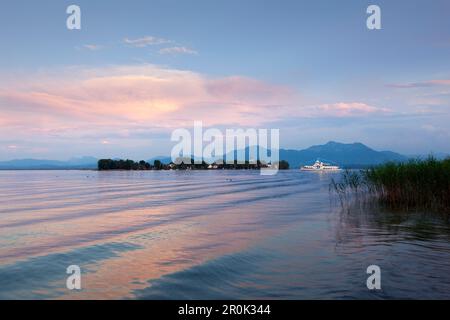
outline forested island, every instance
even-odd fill
[[[215,163],[209,164],[203,161],[201,164],[196,164],[193,159],[186,161],[182,161],[179,165],[172,162],[168,164],[163,163],[159,160],[155,160],[153,164],[151,164],[143,160],[136,162],[132,160],[112,159],[100,159],[98,162],[98,171],[115,170],[189,170],[255,170],[263,168],[277,168],[280,170],[285,170],[289,169],[289,163],[283,159],[278,163],[273,165],[265,164],[258,160],[257,163],[251,163],[247,160],[244,164],[240,164],[235,160],[233,164],[219,164]]]

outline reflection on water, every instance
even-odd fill
[[[372,208],[341,213],[329,202],[328,185],[330,176],[291,170],[274,176],[260,176],[257,171],[148,172],[42,171],[0,171],[0,298],[117,299],[149,299],[282,298],[291,299],[314,298],[450,298],[450,229],[448,221],[442,216],[426,214],[402,214],[385,212]],[[77,264],[82,268],[82,291],[66,290],[66,266]],[[369,291],[366,286],[366,267],[372,264],[380,265],[382,272],[382,291]]]

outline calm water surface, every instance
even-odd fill
[[[354,298],[375,299],[398,298],[450,298],[450,223],[440,215],[389,213],[366,209],[343,213],[330,200],[328,189],[330,176],[290,170],[271,177],[260,176],[258,171],[158,172],[33,171],[0,171],[0,299],[244,299],[274,298],[293,299]],[[82,268],[82,290],[77,292],[66,290],[66,267],[75,264]],[[366,288],[366,268],[373,264],[380,266],[382,274],[382,291],[373,292]]]

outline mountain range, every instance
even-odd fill
[[[403,155],[390,151],[376,151],[361,143],[353,143],[347,144],[331,141],[323,145],[317,145],[301,150],[280,149],[280,160],[285,160],[289,162],[291,168],[297,168],[306,164],[311,164],[317,160],[349,168],[355,168],[379,164],[390,161],[394,161],[398,162],[405,161],[413,157]],[[80,158],[74,158],[67,161],[27,159],[6,161],[0,162],[0,170],[26,170],[24,169],[37,170],[90,169],[96,169],[98,159],[93,157],[84,157]],[[155,160],[160,160],[164,163],[170,163],[171,157],[155,157],[146,161],[151,163]],[[438,157],[444,157],[448,155],[441,155]],[[413,156],[416,158],[421,156]]]
[[[317,160],[319,160],[344,167],[358,167],[375,165],[390,161],[394,161],[399,162],[408,160],[409,157],[390,151],[376,151],[361,143],[357,143],[345,144],[331,141],[323,145],[315,145],[303,150],[290,150],[280,149],[280,158],[289,162],[292,167],[298,167],[306,164],[310,164]]]
[[[78,169],[96,169],[98,159],[93,157],[82,157],[80,158],[73,158],[67,161],[50,160],[32,159],[20,159],[8,161],[4,161],[0,162],[0,170],[64,170],[69,169],[73,170]]]

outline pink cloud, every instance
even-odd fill
[[[274,103],[290,102],[289,90],[253,79],[240,77],[234,77],[219,79],[210,79],[200,74],[187,71],[164,69],[152,66],[111,68],[107,70],[82,70],[75,72],[76,76],[73,80],[68,77],[59,79],[43,77],[25,85],[16,86],[0,91],[1,107],[6,113],[17,119],[21,117],[22,121],[32,118],[46,118],[46,122],[57,119],[65,123],[87,122],[96,125],[115,125],[127,123],[144,125],[154,123],[170,127],[176,127],[195,120],[201,120],[210,125],[240,123],[244,125],[261,123],[267,120],[267,114],[261,111]],[[250,113],[257,116],[248,117]]]
[[[390,109],[371,106],[364,103],[353,102],[351,103],[346,103],[340,102],[342,103],[328,104],[324,104],[317,107],[317,111],[318,110],[323,113],[323,116],[340,117],[344,117],[361,116],[371,114],[378,114],[387,113],[391,111]]]
[[[184,54],[197,55],[198,53],[198,52],[192,49],[182,46],[177,46],[173,47],[169,47],[160,49],[159,52],[161,54],[173,54],[171,55],[180,54]]]
[[[154,37],[152,36],[145,36],[145,37],[133,39],[125,38],[124,41],[125,44],[140,48],[141,48],[153,45],[159,45],[169,43],[172,41],[166,39]]]
[[[360,102],[325,104],[310,108],[297,91],[285,86],[277,85],[251,78],[238,76],[213,78],[194,72],[163,68],[151,65],[142,66],[126,66],[91,69],[76,67],[63,70],[18,77],[16,81],[8,81],[0,92],[1,127],[0,134],[6,136],[12,132],[19,139],[51,138],[67,140],[75,138],[84,139],[88,137],[93,141],[109,142],[112,135],[117,138],[130,139],[132,135],[149,137],[149,129],[168,132],[175,128],[192,126],[194,121],[201,120],[205,126],[250,127],[264,127],[266,123],[300,117],[346,117],[363,116],[388,112],[387,109],[374,107]]]
[[[401,83],[391,84],[387,85],[390,87],[397,88],[405,88],[403,89],[414,88],[432,87],[439,86],[449,86],[450,84],[450,79],[437,79],[435,80],[431,80],[419,82],[407,83]]]

